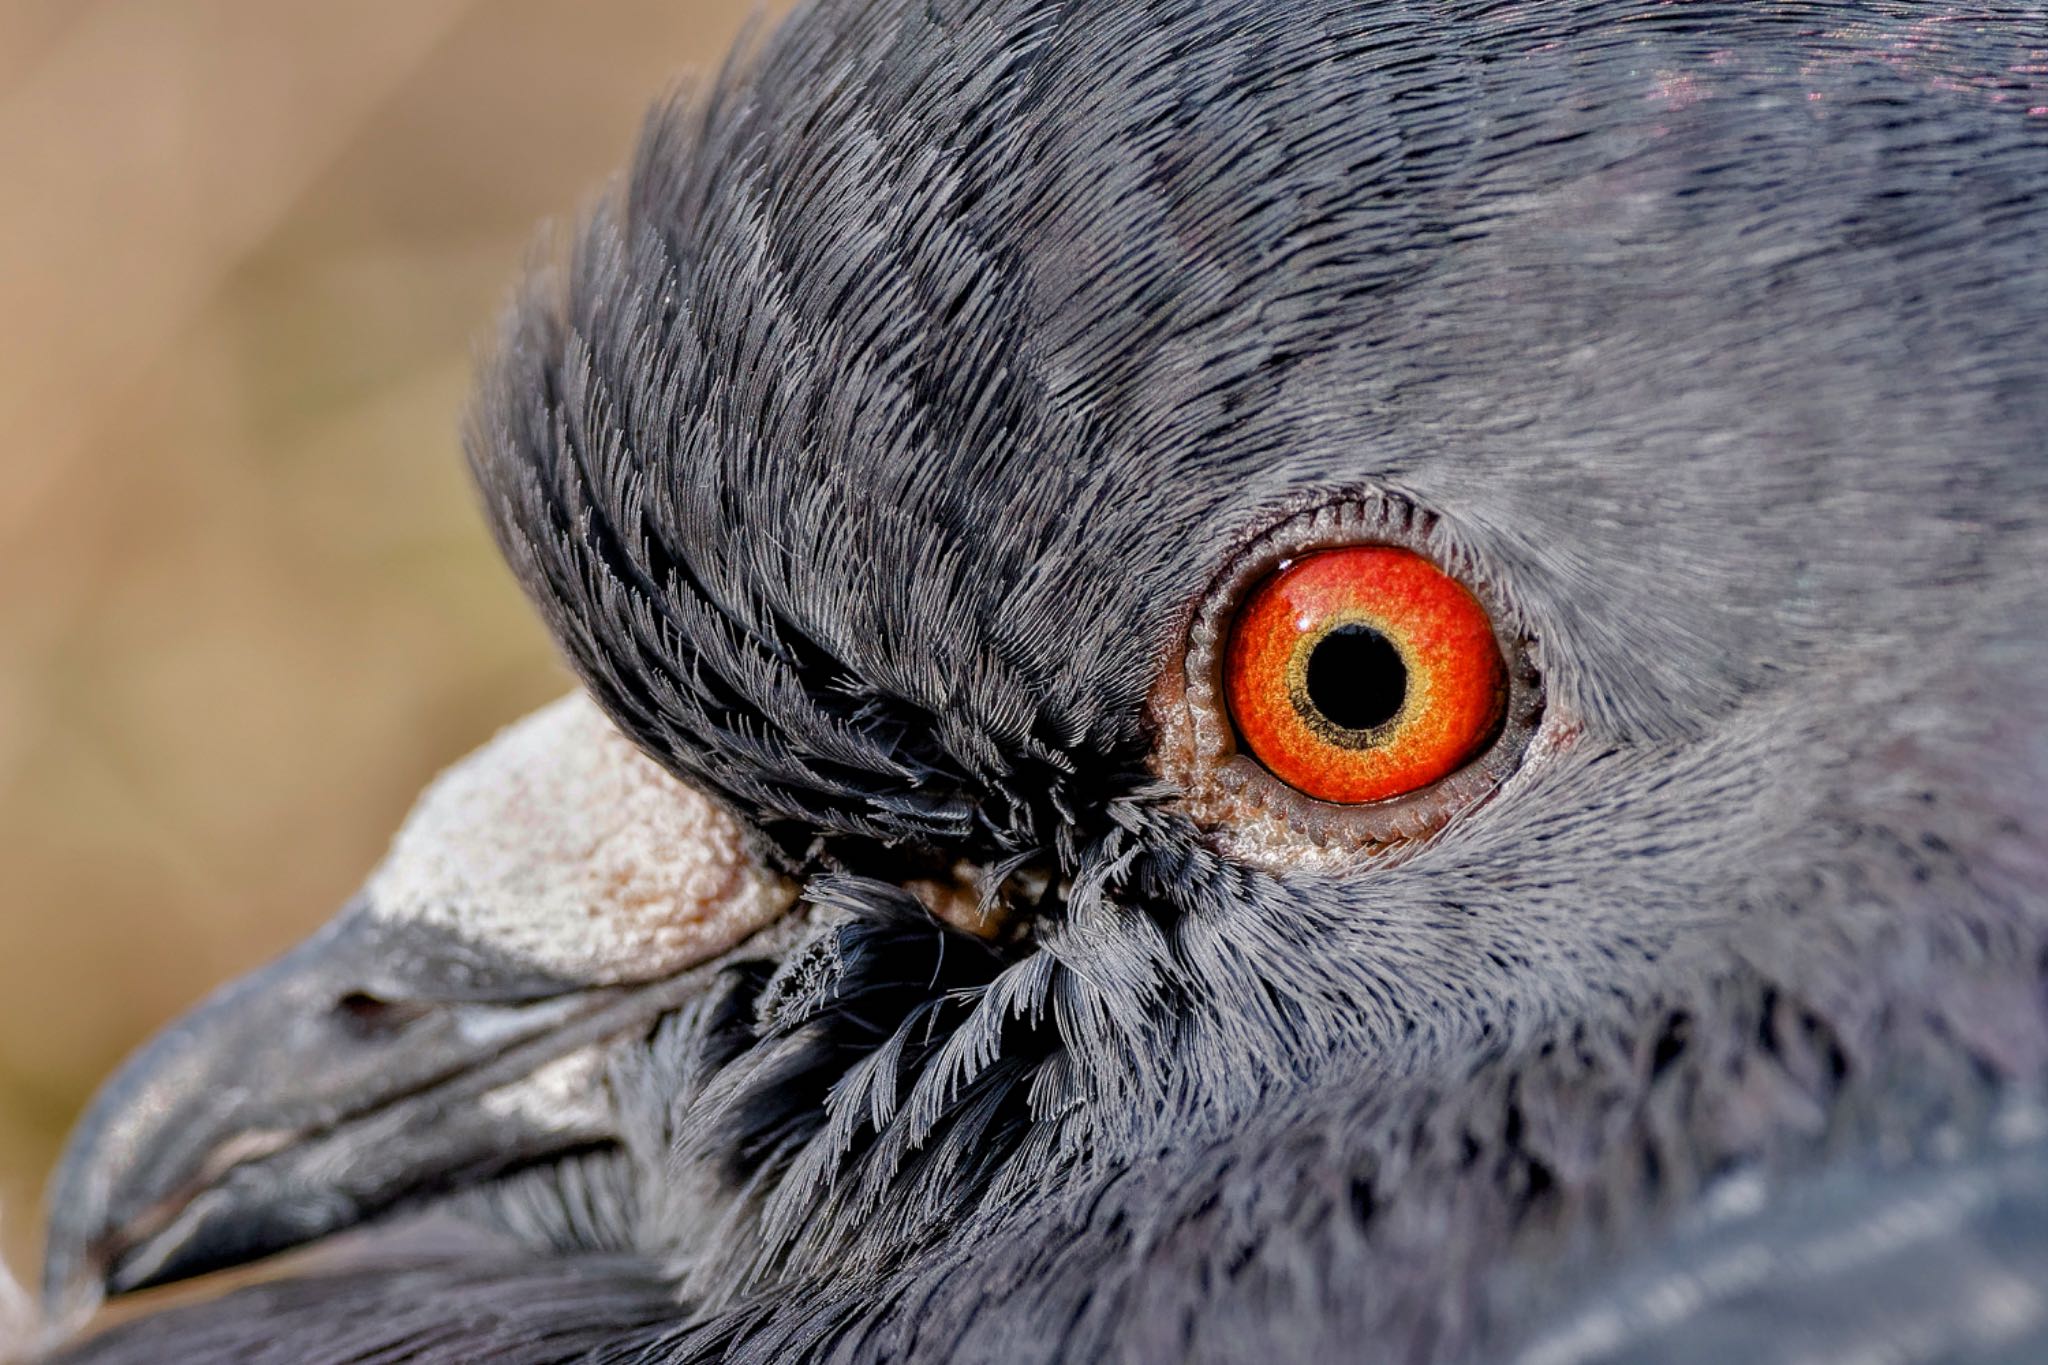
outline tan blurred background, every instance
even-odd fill
[[[129,1048],[216,983],[277,953],[335,910],[375,861],[418,787],[432,772],[568,682],[473,515],[456,437],[475,345],[485,339],[540,219],[572,213],[623,160],[646,104],[683,74],[716,63],[752,6],[737,0],[0,0],[0,1245],[18,1271],[30,1270],[44,1176],[87,1093]]]

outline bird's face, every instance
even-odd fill
[[[700,113],[656,120],[630,185],[514,312],[477,409],[470,449],[502,545],[590,689],[517,725],[433,786],[356,902],[305,949],[222,993],[140,1055],[96,1102],[57,1182],[50,1288],[132,1287],[231,1263],[455,1191],[529,1238],[661,1256],[698,1323],[740,1303],[764,1323],[802,1294],[831,1323],[944,1299],[963,1323],[1004,1312],[989,1278],[1015,1273],[1048,1322],[1295,1318],[1462,1341],[1532,1246],[1622,1244],[1734,1169],[1787,1169],[1823,1150],[1906,1143],[2044,1077],[2048,858],[2048,519],[2048,286],[2038,208],[2048,171],[2036,134],[1849,37],[1773,36],[1746,58],[1691,30],[1544,27],[1401,30],[1332,4],[1325,24],[1243,28],[1219,7],[1105,7],[1085,24],[1034,24],[1029,5],[940,34],[930,6],[813,11]],[[1925,137],[1894,136],[1908,90]]]

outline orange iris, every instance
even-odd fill
[[[1238,611],[1223,666],[1224,688],[1233,719],[1244,744],[1272,773],[1312,798],[1354,805],[1397,797],[1444,778],[1470,760],[1498,728],[1507,688],[1505,668],[1488,615],[1470,591],[1420,555],[1398,547],[1373,545],[1313,552],[1286,565],[1256,588]]]

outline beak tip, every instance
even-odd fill
[[[77,1329],[60,1324],[57,1313],[52,1311],[52,1296],[34,1294],[5,1261],[0,1259],[0,1361],[33,1360],[50,1351]],[[65,1322],[82,1325],[84,1318],[75,1316],[80,1305],[67,1297],[63,1306],[66,1312]]]
[[[84,1188],[83,1169],[88,1163],[80,1142],[73,1138],[52,1184],[49,1199],[50,1212],[42,1261],[40,1295],[42,1318],[47,1333],[69,1333],[91,1316],[106,1296],[105,1266],[94,1251],[97,1230],[104,1224],[104,1202]]]
[[[39,1322],[31,1334],[47,1350],[76,1336],[91,1320],[108,1295],[101,1271],[79,1248],[60,1245],[54,1239],[44,1261]]]

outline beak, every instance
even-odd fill
[[[710,803],[639,755],[579,698],[533,716],[430,787],[366,892],[317,935],[272,965],[226,987],[145,1046],[100,1091],[73,1134],[52,1184],[43,1296],[54,1323],[79,1323],[103,1296],[184,1279],[316,1240],[398,1208],[617,1138],[604,1077],[607,1051],[706,990],[734,947],[785,911],[794,894],[756,864],[727,865],[744,842],[723,826],[704,838]],[[579,902],[565,915],[564,882],[535,863],[567,857],[577,875],[616,899],[625,874],[603,861],[625,843],[643,884],[623,886],[624,902]],[[561,784],[561,760],[589,764],[592,741],[605,762],[629,769],[634,793]],[[534,835],[535,812],[550,795],[578,799],[549,822],[561,840]],[[645,933],[653,891],[670,890],[664,935]],[[538,888],[546,923],[507,907],[533,903]],[[677,829],[616,829],[621,818]]]

